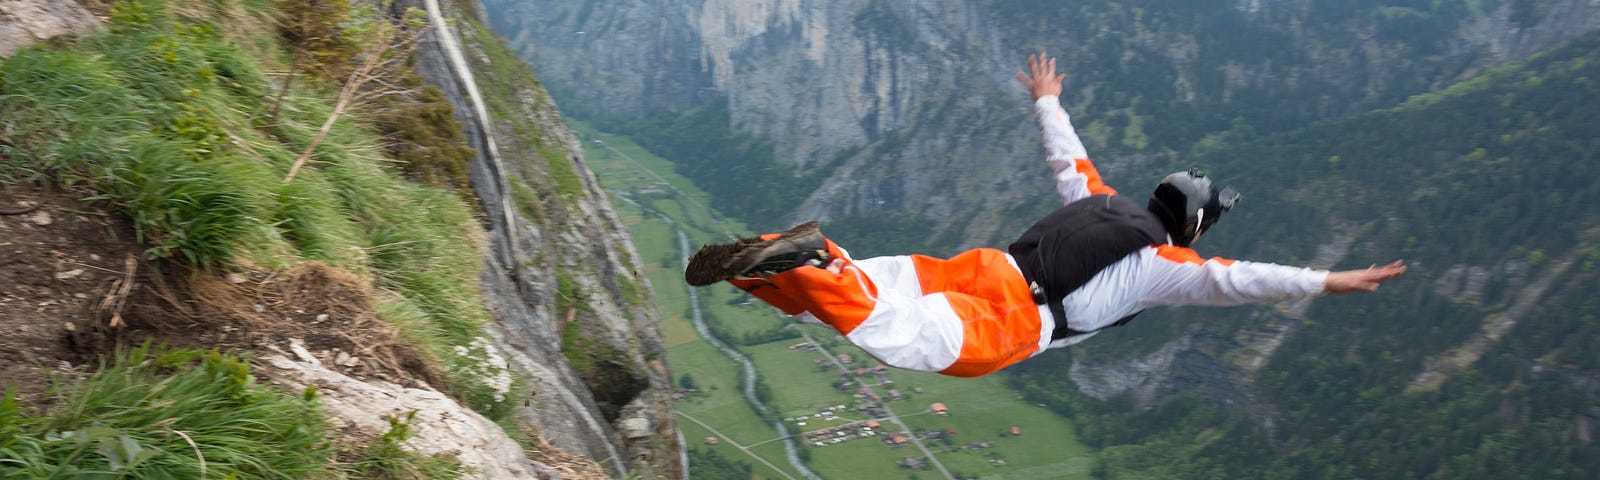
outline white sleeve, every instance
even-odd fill
[[[1070,121],[1070,117],[1061,106],[1056,96],[1046,96],[1038,98],[1034,105],[1047,154],[1046,161],[1052,170],[1058,193],[1065,205],[1095,194],[1116,194],[1115,190],[1105,185],[1088,157],[1086,150]]]
[[[1166,306],[1189,305],[1223,306],[1296,300],[1316,296],[1324,292],[1324,282],[1328,271],[1257,262],[1237,261],[1220,258],[1202,259],[1192,249],[1168,245],[1153,248],[1156,254],[1147,256],[1148,282],[1144,302],[1146,306]]]
[[[1191,249],[1166,245],[1148,247],[1105,268],[1084,285],[1064,298],[1063,305],[1070,326],[1081,331],[1093,332],[1106,327],[1127,316],[1152,307],[1193,305],[1226,306],[1254,303],[1267,303],[1313,297],[1323,292],[1323,282],[1329,272],[1264,263],[1236,261],[1219,258],[1203,259]],[[1048,347],[1054,348],[1082,342],[1089,334],[1051,342]]]

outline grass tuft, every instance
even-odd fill
[[[58,389],[63,400],[42,416],[28,418],[9,393],[0,403],[0,470],[6,478],[305,478],[331,468],[333,451],[324,433],[327,429],[313,392],[292,396],[255,383],[245,359],[215,352],[158,349],[148,345],[122,351],[95,373]]]
[[[365,276],[380,290],[381,316],[409,331],[404,335],[447,366],[459,391],[482,391],[475,358],[461,358],[453,347],[471,345],[491,319],[476,282],[487,243],[465,195],[408,181],[401,167],[414,166],[384,156],[395,151],[379,133],[397,129],[377,125],[385,104],[357,105],[340,117],[305,169],[290,183],[282,178],[331,113],[338,80],[300,70],[286,95],[280,95],[286,80],[261,73],[288,71],[292,46],[280,45],[271,18],[277,5],[266,0],[130,0],[114,4],[108,31],[78,39],[25,49],[0,62],[0,150],[7,160],[0,168],[0,181],[40,178],[90,186],[130,216],[149,257],[205,268],[243,264],[275,269],[316,260]],[[438,136],[419,143],[421,133],[396,134],[416,143],[464,155],[454,124],[407,125],[406,130]],[[451,179],[432,183],[461,183],[459,162],[426,166]],[[422,99],[436,124],[448,118],[445,110]],[[487,413],[499,407],[474,400],[473,406]]]

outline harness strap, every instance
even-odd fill
[[[1161,241],[1166,232],[1157,218],[1143,206],[1128,199],[1112,195],[1095,195],[1065,206],[1038,221],[1015,242],[1008,247],[1029,285],[1034,300],[1037,304],[1046,305],[1055,321],[1052,340],[1090,333],[1069,327],[1062,300],[1108,266],[1141,249]],[[1136,316],[1137,312],[1108,326],[1122,326]]]
[[[1052,332],[1051,339],[1053,341],[1084,334],[1093,333],[1106,328],[1124,325],[1139,315],[1142,311],[1135,312],[1122,318],[1115,322],[1102,328],[1090,331],[1077,330],[1069,326],[1062,302],[1058,301],[1051,301],[1044,296],[1043,289],[1035,282],[1029,284],[1034,294],[1035,303],[1046,305],[1051,313],[1055,326]]]

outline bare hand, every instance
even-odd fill
[[[1031,75],[1023,72],[1017,72],[1017,78],[1030,92],[1034,100],[1047,96],[1059,96],[1062,91],[1062,82],[1065,75],[1056,73],[1056,59],[1047,56],[1043,51],[1038,54],[1028,56],[1028,64]]]
[[[1372,266],[1367,269],[1332,272],[1325,279],[1325,292],[1332,293],[1369,292],[1377,290],[1380,283],[1401,276],[1407,269],[1402,260],[1398,260],[1390,264],[1382,266]]]

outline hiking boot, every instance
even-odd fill
[[[792,228],[774,237],[769,235],[767,239],[755,238],[738,238],[732,243],[705,245],[690,258],[684,277],[688,284],[695,286],[709,285],[717,282],[742,277],[760,277],[775,274],[805,265],[818,266],[825,264],[829,258],[825,240],[816,221],[810,221]]]

